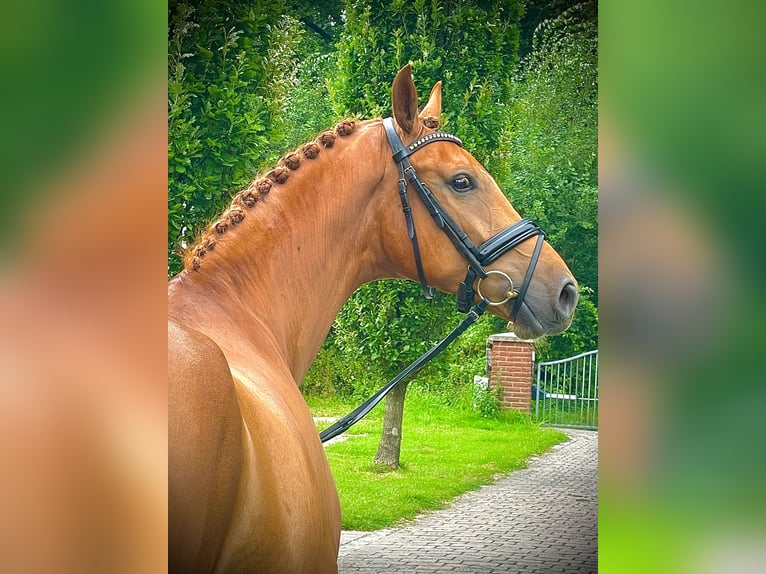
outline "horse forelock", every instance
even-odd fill
[[[227,234],[245,219],[249,210],[271,192],[275,185],[283,185],[287,183],[291,173],[299,169],[303,161],[316,159],[323,148],[332,148],[337,137],[344,137],[353,133],[357,124],[356,120],[346,119],[339,122],[333,129],[322,132],[313,140],[282,156],[275,167],[261,176],[254,179],[246,188],[235,195],[230,204],[216,220],[212,223],[199,235],[190,248],[186,249],[183,257],[184,269],[198,272],[206,255],[214,250],[218,239]]]

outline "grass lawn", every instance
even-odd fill
[[[512,412],[502,413],[496,418],[483,418],[477,413],[446,407],[432,397],[409,390],[405,406],[400,470],[377,469],[372,463],[380,437],[384,404],[379,405],[367,418],[348,431],[349,439],[325,448],[340,496],[343,529],[374,530],[394,525],[414,517],[422,511],[443,508],[457,495],[492,482],[497,475],[525,467],[525,462],[530,456],[541,453],[566,439],[566,435],[559,431],[532,423],[527,415]],[[352,403],[309,397],[308,402],[314,416],[341,416],[356,406]],[[319,423],[318,428],[325,428],[330,423]]]

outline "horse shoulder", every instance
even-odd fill
[[[229,524],[242,465],[242,423],[233,381],[227,361],[218,345],[203,334],[170,320],[168,330],[169,416],[168,423],[169,455],[168,459],[169,487],[169,566],[171,571],[186,572],[212,572]]]
[[[281,363],[272,356],[257,358],[251,355],[252,362],[249,368],[236,362],[232,364],[232,372],[238,389],[243,422],[242,455],[243,467],[231,523],[217,566],[217,572],[255,571],[265,573],[301,572],[307,574],[336,574],[340,527],[340,508],[331,473],[310,412],[295,381]]]

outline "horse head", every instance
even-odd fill
[[[382,223],[389,259],[398,263],[395,275],[421,281],[449,293],[460,293],[464,305],[487,299],[490,312],[512,322],[512,328],[520,338],[531,338],[562,332],[570,325],[578,299],[577,282],[559,254],[543,238],[542,231],[532,223],[521,218],[486,169],[452,136],[438,131],[441,108],[441,81],[432,88],[427,104],[419,112],[417,94],[409,64],[397,74],[392,87],[393,120],[389,120],[404,150],[399,152],[398,159],[405,158],[412,170],[389,161],[389,171],[383,185],[390,189],[397,189],[397,180],[404,179],[408,188],[416,188],[417,194],[410,191],[408,200],[412,221],[403,218],[401,210]],[[389,135],[390,146],[397,148],[396,137]],[[414,232],[415,243],[410,241]]]

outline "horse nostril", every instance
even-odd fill
[[[562,315],[567,317],[572,314],[579,298],[579,294],[575,284],[572,280],[567,279],[562,288],[559,295],[557,309]]]

